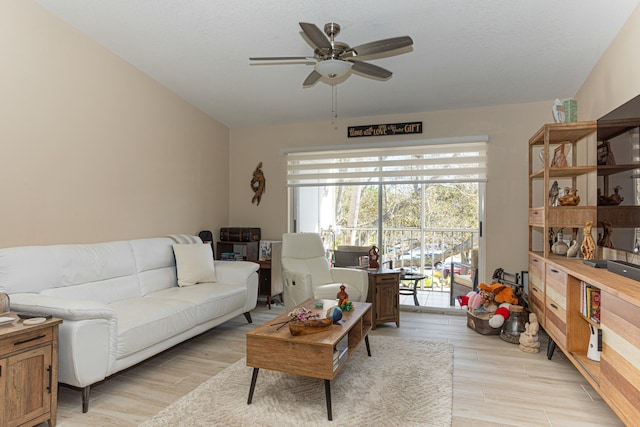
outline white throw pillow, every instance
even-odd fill
[[[173,244],[174,253],[176,261],[178,284],[180,287],[194,285],[198,283],[205,283],[216,282],[217,278],[215,273],[212,248],[209,244]]]

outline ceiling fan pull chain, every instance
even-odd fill
[[[333,118],[336,119],[338,118],[338,85],[334,84],[331,90],[331,111],[333,114]]]

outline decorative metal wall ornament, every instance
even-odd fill
[[[250,184],[254,194],[251,201],[252,203],[256,203],[256,205],[259,205],[266,186],[266,182],[264,174],[262,170],[262,162],[259,162],[254,171]]]

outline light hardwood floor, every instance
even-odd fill
[[[551,362],[546,357],[546,338],[542,335],[543,352],[530,355],[519,350],[517,345],[504,342],[497,336],[482,336],[466,327],[466,317],[457,315],[414,312],[412,306],[401,312],[400,329],[393,323],[378,326],[371,334],[422,339],[454,344],[454,393],[453,406],[454,426],[619,426],[623,425],[588,383],[584,380],[561,352],[557,350]],[[80,392],[60,386],[58,420],[59,427],[80,426],[136,426],[196,387],[210,377],[244,356],[246,332],[283,312],[282,306],[275,306],[269,311],[262,302],[252,313],[254,324],[249,324],[240,316],[137,366],[115,376],[92,389],[89,413],[81,413]],[[429,394],[422,396],[398,396],[395,398],[430,399]],[[429,360],[424,360],[425,369],[429,368]]]

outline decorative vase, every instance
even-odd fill
[[[500,331],[500,338],[508,343],[519,344],[520,333],[525,332],[525,319],[523,315],[523,307],[518,305],[511,305],[509,308],[510,313],[508,319],[504,323]]]
[[[569,247],[563,239],[563,234],[561,230],[557,235],[556,237],[556,241],[552,246],[551,248],[551,252],[557,255],[566,255],[568,251]]]
[[[8,294],[4,293],[0,293],[0,315],[9,313],[10,311],[10,299]]]

